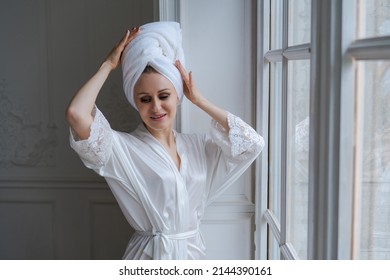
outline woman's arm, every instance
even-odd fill
[[[90,134],[90,127],[93,121],[92,111],[99,93],[102,87],[112,70],[116,69],[120,64],[121,56],[124,49],[139,32],[139,28],[134,28],[131,32],[127,31],[124,37],[120,41],[112,50],[106,58],[96,73],[76,92],[66,110],[66,117],[69,124],[79,137],[81,139],[87,139]]]
[[[202,96],[195,86],[192,80],[192,72],[187,73],[184,68],[181,64],[180,61],[176,61],[176,66],[180,72],[183,80],[184,86],[184,94],[190,101],[201,109],[226,129],[227,132],[229,132],[229,126],[227,120],[227,112],[221,108],[212,103]]]

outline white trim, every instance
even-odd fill
[[[364,94],[364,86],[361,85],[367,81],[362,74],[362,69],[358,68],[353,81],[355,86],[354,95],[354,119],[353,123],[355,128],[353,136],[354,140],[353,169],[353,180],[351,196],[353,200],[352,207],[352,214],[350,218],[352,220],[351,241],[351,259],[359,259],[361,245],[362,207],[363,198],[362,197],[363,192],[362,188],[363,186],[362,182],[363,160],[363,156],[362,152],[364,148],[364,133],[361,129],[364,123]],[[358,82],[360,86],[356,86]]]
[[[158,0],[159,2],[159,20],[162,21],[180,21],[180,0]]]
[[[295,251],[294,248],[291,243],[286,243],[280,246],[281,253],[285,260],[298,260],[300,259],[298,255]]]
[[[272,212],[271,210],[267,209],[264,214],[264,218],[265,220],[268,224],[270,228],[273,235],[278,243],[281,244],[280,239],[281,241],[281,232],[280,225],[277,218],[275,216]]]
[[[287,133],[288,126],[287,122],[288,100],[288,62],[287,58],[283,57],[282,64],[282,77],[281,110],[281,131],[280,135],[281,139],[281,148],[280,152],[281,156],[280,160],[281,170],[280,178],[281,186],[281,215],[280,219],[281,231],[280,244],[282,245],[288,242],[288,238],[287,234],[288,230],[288,220],[287,215],[288,207],[288,188],[287,183],[288,175],[287,173],[288,169],[287,162],[288,158],[287,153],[287,145],[288,131]],[[282,29],[282,47],[285,49],[288,45],[288,26],[289,0],[283,0],[283,9],[282,16],[283,20]]]
[[[299,60],[310,59],[310,53],[311,51],[310,44],[301,44],[303,45],[298,45],[289,47],[284,50],[280,49],[276,50],[272,50],[268,51],[265,55],[267,62],[280,62],[285,58],[289,60]]]
[[[271,50],[267,52],[264,56],[267,62],[281,62],[283,59],[283,50],[279,49],[277,50]]]
[[[265,146],[260,157],[256,162],[255,181],[256,192],[255,196],[256,202],[256,221],[256,230],[254,234],[255,250],[255,259],[267,259],[267,249],[268,233],[266,220],[263,217],[263,213],[267,212],[268,204],[268,161],[269,117],[269,96],[268,92],[269,86],[269,64],[264,58],[264,53],[267,49],[268,44],[267,40],[263,40],[263,38],[269,38],[268,34],[269,30],[269,22],[264,15],[264,11],[268,9],[269,2],[265,1],[257,0],[257,34],[264,34],[264,36],[257,35],[257,60],[258,62],[256,74],[256,129],[263,137],[265,141]]]
[[[311,50],[310,48],[310,44],[301,44],[303,45],[298,45],[289,47],[283,52],[283,56],[289,60],[299,60],[310,59],[310,54]]]
[[[381,37],[364,39],[357,40],[352,43],[349,47],[347,51],[354,59],[359,60],[365,60],[386,59],[390,59],[390,35],[385,37]]]
[[[353,232],[352,228],[353,206],[353,187],[355,178],[354,174],[355,132],[354,120],[355,118],[355,93],[355,74],[352,57],[346,53],[349,46],[356,36],[351,30],[356,30],[357,19],[356,18],[356,13],[350,11],[356,11],[356,0],[343,0],[342,29],[342,49],[343,57],[342,62],[341,83],[340,134],[340,161],[339,170],[342,175],[339,179],[340,190],[339,191],[339,205],[338,238],[337,259],[352,259]]]

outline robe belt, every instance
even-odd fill
[[[181,240],[190,238],[194,237],[199,233],[199,229],[197,227],[197,229],[189,231],[177,233],[167,233],[161,232],[155,231],[157,232],[147,231],[137,231],[135,232],[139,235],[145,236],[162,237],[169,239],[177,240]]]
[[[136,231],[136,234],[143,236],[149,236],[153,238],[154,242],[145,248],[145,253],[150,256],[154,259],[187,259],[188,247],[187,243],[185,240],[197,236],[199,233],[199,228],[190,231],[175,233],[169,233],[154,231]],[[178,247],[174,246],[169,240],[184,240],[178,244],[177,245]]]

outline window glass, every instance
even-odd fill
[[[357,10],[358,8],[358,38],[365,38],[383,36],[390,36],[390,0],[358,0]]]
[[[310,60],[298,60],[296,61],[290,61],[288,65],[287,112],[287,195],[288,202],[287,209],[287,233],[288,240],[293,246],[301,259],[307,259],[307,243],[308,221],[308,189],[309,135],[309,104],[310,74]]]
[[[271,9],[270,32],[271,50],[280,49],[282,48],[282,40],[283,12],[283,0],[272,0],[271,2],[270,0]]]
[[[361,141],[360,149],[359,153],[361,161],[358,175],[359,177],[357,189],[359,197],[357,207],[354,208],[361,213],[357,228],[360,231],[354,234],[360,237],[357,253],[359,259],[390,259],[390,140],[390,60],[385,61],[362,61],[357,63],[358,77],[357,87],[360,93],[361,101],[360,112],[357,113],[361,116],[361,124],[358,131]],[[372,1],[375,2],[384,2],[382,1]]]
[[[281,215],[281,176],[281,161],[280,163],[281,155],[281,116],[282,108],[281,110],[282,78],[282,63],[280,62],[270,64],[270,117],[269,119],[270,123],[269,160],[269,207],[272,211],[280,223]]]
[[[290,46],[308,43],[310,42],[311,18],[311,0],[289,0],[289,6],[288,11],[289,9],[288,28],[288,45]]]

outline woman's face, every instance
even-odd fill
[[[134,90],[134,100],[142,120],[150,132],[161,132],[165,130],[169,132],[173,129],[174,120],[176,116],[177,106],[179,103],[178,97],[175,89],[172,83],[164,76],[158,73],[150,72],[152,73],[143,73],[135,85]]]

